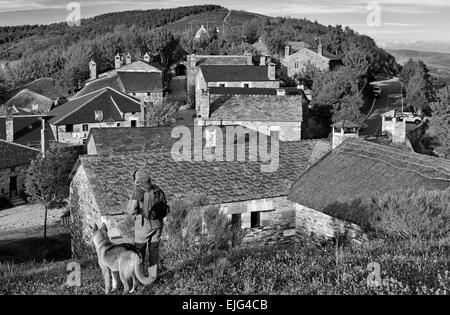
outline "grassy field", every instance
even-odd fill
[[[259,248],[224,251],[207,251],[200,249],[185,251],[162,248],[162,264],[166,270],[153,285],[146,287],[141,286],[136,294],[145,295],[188,294],[328,294],[450,294],[450,278],[447,252],[443,248],[423,251],[409,249],[404,246],[395,247],[377,244],[363,250],[346,247],[322,247],[308,242],[296,246],[280,248]],[[70,287],[66,285],[68,275],[67,266],[72,260],[53,262],[30,262],[22,264],[0,264],[0,294],[103,294],[103,280],[95,258],[77,261],[81,266],[81,287]],[[378,286],[368,285],[368,280],[372,272],[368,267],[370,263],[380,264],[380,269]]]

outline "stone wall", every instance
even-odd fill
[[[297,237],[320,240],[325,240],[334,238],[345,233],[346,233],[348,237],[357,243],[362,243],[367,241],[367,236],[359,226],[333,217],[323,213],[295,203],[295,224],[297,233]]]
[[[71,245],[72,255],[75,257],[88,257],[95,253],[95,250],[92,243],[92,229],[95,223],[99,225],[102,221],[99,209],[92,192],[84,168],[80,166],[70,185],[70,192],[69,205],[71,220]]]
[[[279,129],[280,141],[301,141],[301,128],[302,122],[292,122],[258,121],[246,121],[224,120],[218,120],[208,119],[206,120],[199,120],[200,123],[205,126],[216,126],[239,125],[259,132],[270,136],[270,129]]]
[[[136,126],[139,127],[140,117],[139,113],[125,113],[124,121],[120,121],[109,123],[104,122],[100,123],[74,124],[73,127],[73,132],[66,132],[66,125],[57,125],[59,126],[52,125],[51,128],[56,140],[61,143],[76,144],[83,144],[83,141],[87,139],[89,133],[92,128],[106,128],[127,127],[131,127],[131,122],[136,120]],[[87,131],[83,131],[83,126],[87,124]]]
[[[17,176],[17,180],[18,196],[24,193],[25,190],[24,186],[26,177],[26,173],[29,165],[17,166],[19,167],[0,169],[0,196],[3,196],[9,199],[10,197],[10,178],[16,176]]]
[[[320,69],[325,70],[330,70],[330,61],[329,59],[318,54],[309,49],[305,48],[288,57],[282,60],[282,64],[287,68],[287,74],[289,77],[293,77],[297,74],[303,71],[309,63],[315,66]]]

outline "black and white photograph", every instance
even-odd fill
[[[120,1],[0,0],[0,295],[37,295],[154,296],[147,300],[163,303],[166,311],[200,313],[281,312],[281,307],[299,307],[298,296],[369,295],[450,295],[450,2],[446,0],[246,0],[199,1],[177,0]]]

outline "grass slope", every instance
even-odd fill
[[[179,33],[183,32],[192,28],[194,32],[198,30],[202,25],[206,26],[213,26],[213,25],[222,29],[225,17],[227,17],[225,25],[239,25],[256,18],[262,18],[266,16],[250,12],[244,11],[238,11],[232,10],[230,15],[227,18],[229,12],[228,8],[214,11],[186,17],[178,21],[169,24],[164,27],[170,30],[175,33]]]

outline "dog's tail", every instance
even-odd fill
[[[157,265],[151,266],[153,267],[148,268],[149,277],[146,277],[144,273],[144,265],[143,261],[140,257],[136,255],[135,264],[135,274],[138,280],[144,285],[149,285],[155,281],[157,277]]]

